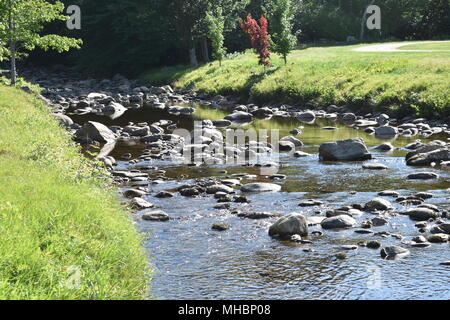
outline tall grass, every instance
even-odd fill
[[[58,126],[50,114],[50,110],[35,98],[16,89],[0,85],[0,299],[143,299],[146,295],[149,276],[145,254],[141,245],[142,240],[125,209],[121,206],[116,193],[110,186],[102,169],[94,163],[85,160],[66,132]]]

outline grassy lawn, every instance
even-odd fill
[[[50,116],[49,109],[32,96],[13,88],[0,85],[0,289],[0,299],[141,299],[146,297],[149,274],[141,237],[137,232],[127,212],[120,204],[115,192],[109,185],[102,169],[95,164],[84,159],[68,135]]]
[[[197,90],[213,95],[237,95],[261,104],[274,102],[287,103],[311,107],[334,104],[351,106],[355,109],[364,108],[369,111],[374,109],[401,115],[415,113],[425,116],[436,117],[450,115],[450,52],[419,53],[415,52],[383,52],[377,53],[355,52],[350,49],[358,46],[342,46],[338,47],[317,47],[294,51],[289,57],[287,66],[278,56],[273,55],[272,65],[265,76],[262,67],[257,65],[256,55],[251,51],[223,61],[221,68],[217,62],[204,65],[196,69],[183,68],[179,66],[146,72],[141,78],[144,83],[157,84],[166,84],[170,81],[178,88],[194,85]]]
[[[449,42],[433,43],[414,44],[412,45],[403,46],[399,49],[404,50],[449,50],[450,52],[450,40]]]

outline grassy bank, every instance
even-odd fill
[[[32,96],[15,89],[0,85],[0,295],[0,299],[140,299],[146,297],[148,278],[147,262],[141,244],[141,240],[130,218],[108,185],[103,171],[94,164],[86,161],[80,154],[68,135],[52,118],[47,107]]]
[[[196,69],[177,67],[149,71],[141,76],[144,83],[157,84],[171,82],[178,88],[190,86],[211,95],[236,95],[260,103],[280,102],[312,107],[334,104],[351,106],[355,109],[380,110],[400,115],[415,113],[429,117],[450,116],[450,52],[380,52],[376,53],[356,52],[350,50],[358,46],[341,46],[339,47],[317,47],[294,51],[289,57],[286,67],[280,58],[274,55],[272,60],[273,66],[268,69],[266,76],[258,65],[255,54],[251,52],[224,61],[221,68],[217,62],[204,65]]]

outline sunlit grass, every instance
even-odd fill
[[[318,47],[295,51],[289,56],[287,65],[277,56],[273,55],[272,64],[265,75],[262,67],[258,66],[256,55],[249,51],[245,54],[223,61],[221,68],[216,62],[204,65],[194,70],[190,69],[180,73],[179,66],[176,70],[180,76],[173,84],[179,88],[191,86],[210,95],[236,95],[261,104],[273,102],[288,103],[307,107],[326,106],[331,104],[348,105],[356,109],[365,108],[385,111],[396,110],[404,114],[413,112],[425,116],[450,116],[450,53],[444,52],[423,53],[411,52],[387,52],[377,53],[355,52],[350,50],[356,46],[344,46],[342,47]],[[152,84],[165,81],[164,71],[145,73],[142,78],[143,82]],[[173,73],[167,72],[167,80],[174,80]]]
[[[141,240],[130,218],[121,205],[114,190],[109,185],[101,168],[83,158],[65,131],[53,120],[47,107],[31,96],[18,90],[0,85],[0,288],[0,299],[140,299],[146,296],[148,281],[147,262],[141,244]]]
[[[449,50],[450,52],[450,40],[449,42],[430,43],[414,44],[400,47],[401,50]]]

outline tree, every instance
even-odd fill
[[[219,64],[220,66],[227,49],[224,48],[224,36],[225,20],[222,9],[219,7],[216,8],[214,13],[208,11],[206,15],[206,20],[208,27],[208,37],[211,41],[213,50],[213,58],[219,60]]]
[[[59,53],[70,50],[70,48],[80,48],[82,41],[80,40],[54,34],[42,35],[40,33],[43,29],[45,24],[57,20],[65,21],[68,17],[63,14],[64,6],[61,2],[49,3],[44,0],[0,0],[0,11],[5,13],[2,18],[6,20],[6,30],[3,41],[8,41],[7,55],[10,57],[11,84],[15,86],[17,73],[16,68],[16,59],[27,56],[27,52],[33,50],[37,47],[41,48],[46,51],[50,49],[56,50]]]
[[[259,65],[263,65],[265,70],[266,66],[270,65],[270,55],[269,48],[270,46],[268,30],[268,23],[267,19],[262,15],[258,23],[255,19],[252,18],[251,14],[248,14],[247,18],[244,22],[241,18],[240,23],[242,30],[249,35],[252,47],[259,55]]]
[[[266,8],[271,24],[272,35],[271,38],[271,43],[272,51],[281,55],[286,65],[287,63],[287,55],[297,46],[297,39],[292,33],[293,21],[296,11],[291,0],[278,0],[274,1],[271,1]]]

